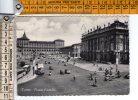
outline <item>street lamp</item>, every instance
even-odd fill
[[[119,59],[119,53],[120,52],[116,51],[116,73],[118,71],[118,67]]]
[[[115,54],[116,52],[116,72],[118,72],[118,68],[119,60],[119,41],[117,37],[116,45],[116,49]]]

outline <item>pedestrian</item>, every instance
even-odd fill
[[[74,66],[76,62],[74,58],[73,64]]]
[[[105,71],[105,75],[106,77],[109,73],[109,71],[106,67]]]
[[[33,65],[33,76],[35,74],[35,70]]]
[[[119,69],[117,72],[117,78],[120,78],[121,76]]]
[[[74,74],[73,78],[74,82],[76,80],[76,76]]]
[[[104,81],[107,81],[107,76],[104,76]]]
[[[52,75],[51,70],[48,75],[51,76]]]
[[[113,70],[113,67],[110,66],[110,70]]]
[[[60,62],[60,61],[59,59],[58,66]]]
[[[96,87],[97,87],[97,77],[94,78],[93,86]]]
[[[95,84],[97,84],[97,78],[96,76],[94,82],[95,80]]]
[[[110,68],[109,75],[112,75],[113,74],[111,69]]]
[[[94,75],[97,75],[97,72],[95,70]]]
[[[93,80],[93,75],[94,74],[90,73],[90,80]]]
[[[110,68],[109,75],[109,81],[112,81],[112,70]]]
[[[64,74],[62,70],[60,70],[60,75],[63,75]]]

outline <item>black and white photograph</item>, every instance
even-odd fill
[[[93,16],[78,16],[72,15],[70,16],[18,16],[16,19],[16,72],[17,88],[17,92],[19,96],[59,96],[84,95],[128,95],[130,90],[129,57],[129,16],[107,16],[103,15]]]

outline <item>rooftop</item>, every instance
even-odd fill
[[[54,43],[54,41],[63,41],[63,42],[65,41],[61,39],[57,39],[53,41],[29,41],[31,43],[52,43],[50,44]],[[17,38],[17,40],[30,40],[26,35],[25,31],[23,35],[21,38]]]
[[[23,35],[20,39],[19,37],[18,39],[23,40],[28,40],[30,39],[26,36],[25,31]]]
[[[57,40],[53,40],[56,41],[65,41],[61,39],[55,39]]]
[[[51,41],[29,41],[29,43],[46,43],[53,44],[55,42]]]
[[[108,23],[108,25],[103,24],[105,25],[102,27],[98,25],[97,24],[97,28],[95,28],[88,30],[88,32],[84,34],[82,34],[82,37],[86,37],[93,34],[101,33],[107,31],[108,31],[115,28],[116,29],[124,29],[128,30],[128,22],[123,22],[125,23],[118,21],[120,20],[116,20],[112,23]]]

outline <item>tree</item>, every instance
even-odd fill
[[[25,62],[23,61],[21,61],[20,64],[21,67],[25,66]]]

